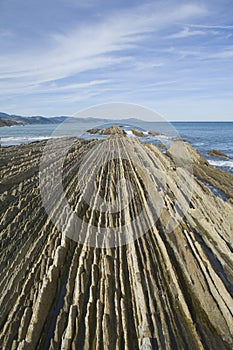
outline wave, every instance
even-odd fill
[[[45,140],[53,138],[57,138],[58,136],[20,136],[15,137],[13,136],[9,137],[1,137],[0,142],[0,143],[2,146],[6,146],[19,145],[23,143],[28,143],[32,142]]]
[[[23,141],[27,141],[42,140],[47,139],[52,137],[50,136],[23,136],[19,137],[1,137],[1,141],[5,142],[16,141],[18,142]]]
[[[221,160],[222,161],[218,160],[220,161],[215,160],[211,160],[207,159],[210,165],[211,165],[219,167],[228,167],[233,168],[233,161],[229,160],[223,160],[225,161]]]
[[[202,146],[206,144],[203,142],[196,142],[198,143],[193,143],[194,148],[195,147],[198,146]]]
[[[134,133],[130,130],[125,130],[127,129],[124,130],[128,136],[132,136],[136,137],[136,135],[134,135]],[[148,131],[142,131],[144,136],[150,136]]]

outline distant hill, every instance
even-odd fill
[[[45,124],[59,124],[63,122],[64,120],[69,119],[69,122],[74,122],[91,123],[93,122],[101,124],[106,123],[112,123],[113,121],[112,119],[96,118],[89,117],[83,118],[77,118],[66,116],[49,117],[41,116],[32,116],[28,117],[17,115],[10,115],[6,113],[0,112],[0,127],[18,125],[22,125]],[[142,122],[138,119],[134,118],[129,118],[127,119],[123,119],[115,120],[116,124],[123,123],[131,124],[133,125]]]
[[[69,117],[66,116],[53,117],[35,116],[28,117],[16,115],[8,115],[10,114],[0,112],[0,127],[6,126],[21,125],[40,124],[58,124],[63,122],[63,121]]]

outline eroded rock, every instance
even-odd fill
[[[208,152],[209,155],[214,157],[221,158],[230,159],[230,157],[224,153],[215,149],[211,150]]]
[[[117,227],[119,246],[100,248],[89,246],[69,239],[56,229],[45,211],[40,195],[38,170],[44,142],[1,149],[2,161],[0,170],[4,180],[0,195],[2,201],[0,225],[1,229],[0,250],[1,269],[0,274],[0,344],[3,349],[33,350],[38,349],[143,349],[195,349],[228,350],[233,346],[232,303],[232,234],[233,230],[232,175],[211,167],[205,159],[189,145],[185,146],[192,162],[193,173],[181,165],[181,158],[177,156],[178,144],[164,155],[155,145],[144,145],[135,138],[120,137],[113,135],[106,142],[104,157],[113,149],[120,149],[122,157],[104,162],[97,173],[93,172],[93,164],[85,167],[87,174],[82,175],[89,180],[81,190],[77,179],[82,159],[92,149],[92,156],[96,147],[104,146],[104,141],[75,141],[64,163],[63,172],[63,185],[67,200],[82,220],[81,226],[73,230],[74,238],[83,237],[87,240],[91,237],[91,224],[99,228]],[[117,200],[119,212],[110,214],[105,211],[95,210],[97,196],[92,195],[88,206],[84,199],[91,181],[95,182],[91,188],[110,204]],[[124,224],[137,217],[145,207],[145,216],[127,227],[129,231],[142,233],[137,239],[126,245],[120,245]],[[213,194],[204,183],[206,181],[222,189],[230,201],[225,202]],[[52,150],[49,164],[50,176],[56,176],[53,160]],[[150,178],[153,185],[148,194],[146,181]],[[54,162],[59,159],[59,141],[57,147]],[[64,208],[59,208],[68,224],[68,219]],[[54,212],[58,211],[59,202],[54,202]],[[99,158],[93,157],[96,168]],[[96,242],[102,239],[96,233]],[[154,212],[160,213],[154,220]],[[148,198],[152,199],[149,206]]]

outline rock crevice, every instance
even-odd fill
[[[184,349],[227,350],[233,347],[233,308],[232,299],[233,295],[232,252],[233,208],[230,201],[226,202],[215,196],[202,181],[207,181],[222,189],[228,197],[232,198],[232,176],[212,167],[191,146],[187,145],[194,175],[190,171],[187,164],[182,167],[179,159],[171,150],[164,154],[155,146],[142,144],[137,139],[111,136],[108,140],[100,141],[76,140],[67,154],[63,167],[63,185],[68,203],[82,220],[80,227],[74,229],[74,237],[85,237],[85,243],[92,235],[92,226],[97,227],[96,242],[102,239],[99,232],[101,228],[116,228],[118,234],[114,238],[117,246],[100,248],[73,241],[55,227],[45,210],[40,196],[39,179],[39,165],[45,142],[40,142],[1,149],[1,170],[2,180],[0,194],[1,201],[0,278],[0,341],[3,349],[51,349],[107,349]],[[125,224],[137,218],[142,211],[141,219],[127,226],[128,234],[143,233],[124,245],[120,245]],[[54,162],[59,161],[59,142],[54,155],[52,150],[47,165],[50,170],[50,176],[56,177]],[[121,156],[105,161],[108,151],[119,149]],[[97,172],[88,161],[103,163]],[[106,150],[96,159],[95,152],[98,147]],[[63,217],[68,226],[69,219],[60,207]],[[58,200],[54,205],[54,213],[61,204]],[[80,185],[80,173],[87,181]],[[109,211],[117,203],[118,212]],[[90,192],[99,195],[89,196]],[[133,161],[140,158],[138,164]]]

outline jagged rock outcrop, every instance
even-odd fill
[[[145,217],[150,221],[153,216],[153,208],[157,210],[155,200],[149,207],[146,203],[150,195],[147,190],[143,169],[148,169],[155,191],[161,198],[162,205],[157,219],[149,225],[148,231],[129,244],[103,248],[92,247],[67,238],[52,223],[43,206],[39,185],[39,168],[41,156],[45,142],[2,148],[0,165],[1,177],[0,197],[1,201],[0,278],[0,342],[2,349],[34,350],[39,349],[107,349],[164,349],[200,349],[217,350],[232,349],[233,342],[232,305],[233,290],[232,255],[233,207],[230,201],[226,202],[214,195],[204,182],[208,182],[221,189],[228,198],[232,198],[233,176],[210,166],[206,160],[190,146],[186,145],[192,161],[193,175],[188,164],[182,164],[179,153],[180,146],[178,142],[164,154],[154,145],[144,145],[134,138],[128,139],[119,135],[104,141],[75,140],[67,155],[63,167],[63,186],[68,202],[84,222],[77,235],[89,235],[89,231],[83,232],[86,223],[100,227],[117,227],[120,233],[125,221],[135,218],[144,207]],[[96,197],[90,198],[90,206],[85,205],[84,196],[89,184],[81,192],[77,177],[81,162],[90,154],[96,166],[100,160],[95,157],[95,150],[105,146],[106,153],[115,149],[121,150],[123,157],[106,162],[99,172],[90,171],[91,167],[87,163],[88,181],[94,181],[93,189],[110,201],[127,197],[130,203],[122,208],[119,213],[101,214],[95,210]],[[62,147],[57,140],[55,157],[51,149],[48,165],[51,178],[56,176],[54,163],[58,160]],[[143,219],[132,225],[132,230],[143,231]],[[117,188],[117,182],[123,178],[127,179],[128,183]],[[143,166],[133,163],[135,153]]]
[[[108,127],[99,131],[99,134],[102,135],[116,135],[114,134],[122,135],[126,135],[126,133],[122,127],[118,126],[112,126]]]
[[[87,133],[94,134],[98,134],[101,129],[97,128],[95,128],[87,130]]]
[[[162,133],[154,131],[148,131],[148,134],[153,136],[157,136],[164,135]]]
[[[126,135],[126,133],[122,127],[113,125],[113,126],[108,127],[103,129],[95,128],[87,130],[87,133],[91,134],[108,135]]]
[[[194,175],[205,183],[210,185],[218,189],[228,198],[229,202],[233,200],[233,183],[232,179],[233,175],[218,168],[211,166],[205,158],[201,156],[199,152],[191,147],[188,143],[186,146],[192,159],[193,165],[192,163],[193,171]]]
[[[134,135],[140,137],[144,137],[145,136],[143,132],[137,129],[133,128],[131,130]]]
[[[219,158],[223,158],[230,159],[230,157],[224,153],[220,151],[213,149],[211,150],[207,153],[211,156]]]

